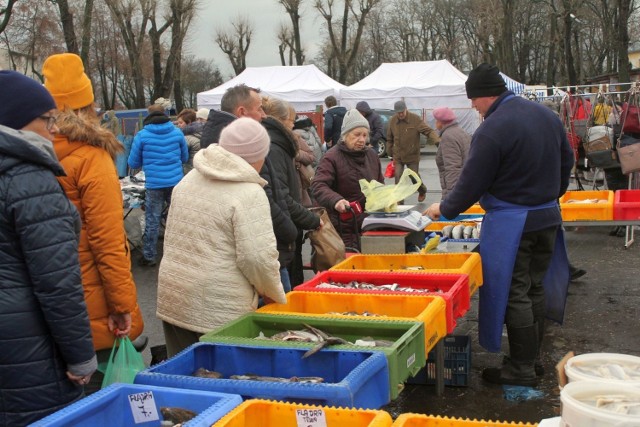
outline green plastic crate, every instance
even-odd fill
[[[261,332],[268,337],[283,331],[303,329],[305,324],[315,327],[333,336],[339,337],[351,342],[364,337],[371,337],[377,340],[385,340],[393,342],[392,347],[374,347],[385,353],[389,365],[390,393],[392,399],[398,398],[399,390],[398,385],[414,375],[426,364],[424,323],[411,321],[380,321],[298,316],[285,316],[250,313],[202,336],[199,341],[252,345],[276,346],[300,348],[312,348],[316,344],[287,341],[279,341],[257,338]],[[350,345],[337,345],[330,348],[353,350],[363,350],[370,351],[375,348]]]

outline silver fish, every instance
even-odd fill
[[[474,239],[478,239],[480,236],[480,229],[479,231],[478,227],[474,227],[472,231],[472,238]]]
[[[210,378],[217,379],[222,377],[222,374],[218,372],[214,371],[210,371],[203,367],[200,367],[191,375],[195,377]]]
[[[175,423],[184,423],[196,417],[198,415],[194,412],[183,408],[175,407],[161,407],[160,411],[164,420],[169,421]]]
[[[451,235],[452,239],[456,239],[457,240],[462,238],[464,227],[464,225],[456,225],[453,229]]]
[[[471,238],[472,234],[472,232],[475,227],[471,226],[466,226],[465,228],[464,226],[463,235],[464,239],[468,239]]]
[[[451,234],[454,227],[453,225],[447,225],[442,228],[442,233],[443,237],[451,238]]]
[[[354,344],[359,346],[372,347],[389,347],[393,346],[394,343],[392,341],[384,340],[376,340],[371,337],[364,337],[355,341]]]

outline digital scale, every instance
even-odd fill
[[[371,211],[364,212],[368,215],[363,221],[362,231],[366,231],[382,229],[391,229],[407,231],[422,231],[432,222],[430,218],[421,214],[419,211],[411,210],[414,206],[412,205],[398,205],[395,212]]]

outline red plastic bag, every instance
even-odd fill
[[[387,166],[385,171],[384,176],[387,178],[393,178],[395,175],[395,163],[392,161],[390,161]]]

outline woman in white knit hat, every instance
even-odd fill
[[[369,136],[369,122],[355,109],[351,109],[345,114],[342,125],[340,139],[337,145],[328,151],[321,160],[312,183],[312,192],[316,202],[327,209],[333,225],[340,234],[347,248],[360,249],[358,231],[364,219],[364,214],[357,215],[358,230],[354,229],[352,218],[342,222],[340,215],[348,210],[351,202],[357,202],[364,208],[366,199],[360,188],[359,180],[364,179],[368,181],[376,180],[384,184],[384,179],[379,159],[376,152],[366,146]]]
[[[269,137],[259,122],[248,118],[239,118],[226,127],[221,133],[219,145],[211,145],[197,153],[194,158],[194,169],[174,189],[165,232],[164,253],[159,269],[157,315],[162,321],[169,358],[198,340],[201,335],[257,308],[259,296],[281,303],[286,302],[279,272],[278,253],[271,220],[270,207],[263,186],[267,183],[258,173],[269,150]]]

